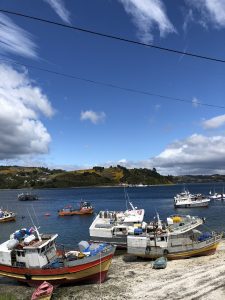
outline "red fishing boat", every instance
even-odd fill
[[[31,300],[50,300],[53,292],[53,288],[55,288],[51,284],[45,281],[34,291],[34,293],[32,295]]]
[[[71,251],[67,252],[63,251],[58,251],[56,247],[55,241],[58,235],[56,234],[40,234],[36,227],[28,229],[24,228],[13,233],[10,239],[0,245],[0,276],[5,276],[26,283],[31,286],[36,286],[40,284],[44,281],[47,281],[53,285],[68,284],[80,282],[104,282],[115,251],[115,247],[108,244],[90,244],[84,241],[80,242],[78,251]]]
[[[71,206],[67,206],[64,208],[58,211],[58,215],[61,216],[65,216],[80,215],[91,214],[95,211],[94,210],[92,206],[89,202],[83,201],[80,204],[80,208],[79,210],[74,208]]]

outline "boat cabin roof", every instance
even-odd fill
[[[54,241],[58,236],[58,234],[42,234],[41,236],[41,240],[35,239],[37,240],[35,240],[29,245],[23,245],[22,243],[23,249],[39,249],[45,246],[52,241]]]

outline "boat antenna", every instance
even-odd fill
[[[130,200],[129,194],[127,192],[124,186],[124,190],[126,202],[126,209],[128,209],[127,202],[128,200],[130,207],[131,205],[132,210],[136,210],[136,208],[135,208]]]
[[[124,195],[126,202],[125,201],[126,205],[126,210],[128,210],[127,199],[129,202],[129,197],[127,193],[125,186],[124,188]]]
[[[36,225],[35,225],[30,213],[27,207],[27,211],[31,220],[32,223],[36,233],[37,233],[38,240],[41,241],[42,241],[41,237],[39,233],[38,228],[40,228],[39,226],[37,229]]]
[[[40,224],[37,217],[36,213],[34,209],[34,206],[32,204],[32,210],[33,208],[34,215],[36,219],[37,225],[40,226]]]
[[[158,224],[158,228],[160,228],[161,230],[162,226],[162,221],[160,220],[159,213],[156,211],[157,220]]]
[[[32,223],[34,227],[36,227],[33,220],[28,208],[27,207],[27,211]]]

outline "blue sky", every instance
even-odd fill
[[[225,107],[224,95],[224,86],[225,64],[171,53],[96,36],[35,21],[7,14],[0,13],[0,141],[0,156],[1,164],[38,165],[53,168],[74,169],[121,164],[128,167],[139,167],[156,168],[161,174],[225,174],[225,109],[200,105],[206,103]],[[2,0],[0,8],[50,20],[160,46],[217,58],[225,59],[225,4],[223,0],[172,0],[168,1],[154,0],[82,0],[71,1],[61,0],[17,1]],[[13,60],[19,63],[69,74],[83,78],[162,95],[190,100],[190,104],[153,96],[149,96],[56,75],[8,62]]]

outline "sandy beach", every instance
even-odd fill
[[[57,300],[66,299],[64,300],[80,299],[84,300],[117,299],[147,299],[156,300],[168,299],[166,300],[176,299],[195,300],[193,299],[215,300],[221,300],[225,299],[225,240],[223,240],[214,255],[173,261],[169,261],[166,269],[160,270],[156,270],[152,269],[152,261],[140,259],[126,254],[115,255],[108,276],[108,280],[104,283],[100,285],[98,284],[62,287],[57,288],[54,292],[52,299]],[[16,299],[30,299],[34,289],[5,278],[0,278],[0,299],[3,294],[8,293],[13,294]]]

